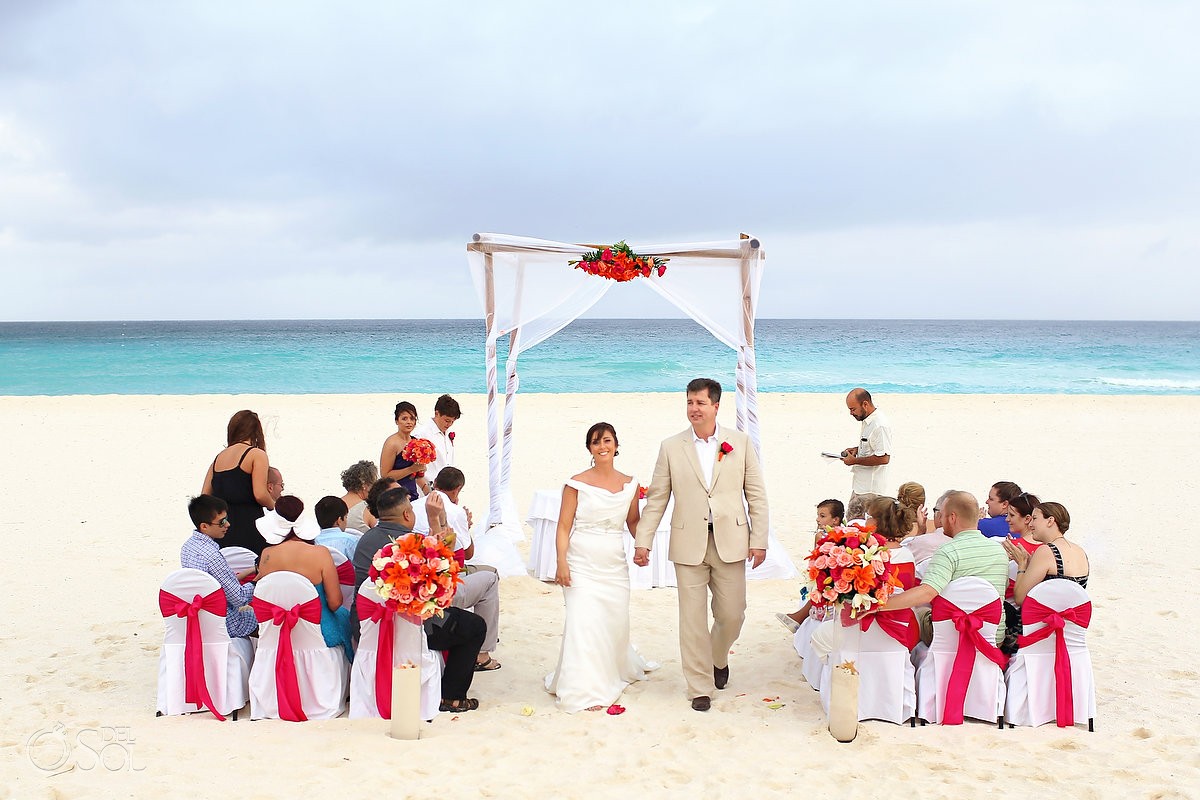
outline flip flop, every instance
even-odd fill
[[[489,656],[487,660],[483,662],[478,662],[475,664],[474,671],[477,672],[493,671],[501,668],[502,664]]]
[[[776,613],[775,616],[779,623],[785,627],[789,632],[794,634],[799,629],[799,624],[785,614],[783,613]]]

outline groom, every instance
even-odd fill
[[[668,556],[675,565],[678,588],[680,649],[684,674],[693,710],[708,711],[714,689],[724,689],[729,678],[728,652],[741,630],[746,608],[746,560],[756,569],[765,558],[768,535],[768,511],[765,488],[756,452],[746,434],[717,427],[716,419],[722,388],[714,379],[696,378],[687,385],[687,415],[692,427],[663,441],[635,538],[635,563],[646,567],[654,537],[671,494],[675,499]],[[714,622],[710,631],[706,605],[711,590]]]

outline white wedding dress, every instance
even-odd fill
[[[597,706],[609,706],[617,701],[628,684],[645,678],[645,673],[659,666],[644,660],[629,641],[630,580],[623,537],[628,535],[625,522],[638,485],[637,479],[632,479],[617,493],[575,480],[568,480],[567,485],[578,490],[578,502],[567,554],[571,585],[564,588],[565,618],[562,646],[557,667],[546,679],[546,690],[557,696],[558,709],[571,713]]]

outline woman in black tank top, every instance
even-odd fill
[[[1017,565],[1018,571],[1013,597],[1015,603],[1021,603],[1032,587],[1045,580],[1060,579],[1071,580],[1086,589],[1090,566],[1086,553],[1081,546],[1067,540],[1065,534],[1070,525],[1070,516],[1063,505],[1053,502],[1043,502],[1034,508],[1030,525],[1034,538],[1044,545],[1031,554],[1026,553],[1020,548],[1005,547]]]
[[[273,509],[273,501],[265,486],[268,463],[262,426],[255,412],[244,410],[238,412],[231,418],[227,430],[227,446],[214,460],[205,478],[203,493],[219,497],[227,503],[229,526],[224,537],[217,541],[221,547],[240,546],[260,554],[266,544],[255,527],[255,521],[264,515],[264,507]],[[218,462],[229,467],[218,470]]]

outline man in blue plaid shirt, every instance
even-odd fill
[[[258,624],[255,615],[247,606],[253,595],[254,584],[241,584],[239,578],[251,574],[252,570],[240,576],[235,575],[223,556],[216,541],[224,536],[229,525],[226,502],[218,497],[202,494],[192,499],[188,507],[189,515],[196,528],[182,546],[180,556],[181,566],[202,571],[214,577],[220,584],[225,594],[227,605],[226,623],[228,634],[231,638],[248,636],[257,630]]]

